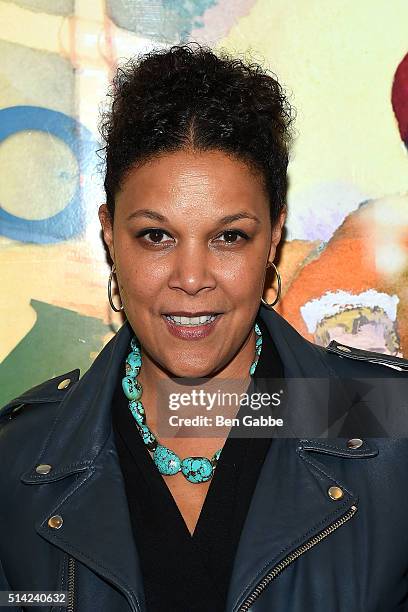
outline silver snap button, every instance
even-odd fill
[[[51,465],[47,464],[39,464],[35,469],[36,472],[40,474],[47,474],[51,471],[52,467]]]
[[[59,515],[53,515],[48,521],[48,523],[49,527],[53,528],[58,529],[62,526],[63,522],[63,520],[61,516]]]
[[[345,346],[340,345],[336,347],[338,348],[338,349],[343,351],[346,352],[351,352],[351,349]]]
[[[349,439],[347,443],[348,448],[355,449],[360,447],[363,445],[363,441],[360,439]]]
[[[71,381],[71,379],[65,379],[58,384],[58,389],[61,390],[66,388],[70,385]]]

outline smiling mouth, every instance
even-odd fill
[[[165,318],[171,323],[178,326],[192,327],[196,327],[208,324],[214,322],[216,318],[223,313],[205,313],[197,315],[190,316],[171,314],[164,314]]]

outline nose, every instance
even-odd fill
[[[172,289],[179,289],[189,294],[193,295],[204,289],[212,289],[216,287],[216,263],[208,250],[193,248],[187,249],[180,249],[172,261],[169,276],[168,286]]]

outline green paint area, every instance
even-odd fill
[[[92,363],[91,353],[99,353],[103,345],[103,337],[112,330],[102,320],[92,317],[82,315],[68,309],[58,307],[36,300],[31,300],[30,304],[35,310],[37,317],[36,323],[30,331],[4,360],[0,365],[0,406],[2,406],[28,389],[60,374],[79,368],[82,376]]]

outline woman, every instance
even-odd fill
[[[393,401],[401,401],[400,382],[407,379],[408,361],[332,343],[325,349],[303,339],[263,298],[266,270],[273,262],[286,216],[287,168],[292,112],[280,85],[267,71],[199,46],[182,45],[151,53],[119,69],[113,84],[112,106],[102,122],[106,156],[106,202],[98,212],[112,264],[108,293],[112,307],[125,313],[127,321],[80,380],[76,369],[31,389],[5,406],[1,413],[1,589],[67,591],[68,611],[224,611],[326,611],[381,612],[408,609],[408,501],[405,492],[408,447],[405,439],[360,439],[360,434],[384,435],[389,425],[380,411],[389,408],[391,393],[387,386],[373,419],[366,399],[375,379],[392,379]],[[283,423],[236,436],[237,426],[212,435],[159,435],[163,422],[161,391],[174,378],[188,389],[189,381],[209,381],[216,387],[226,382],[233,388],[276,392],[281,400],[278,413]],[[238,406],[227,413],[241,419],[252,411]],[[63,610],[55,600],[42,609]],[[113,296],[113,277],[117,280],[120,296]],[[261,412],[271,417],[270,407]]]

